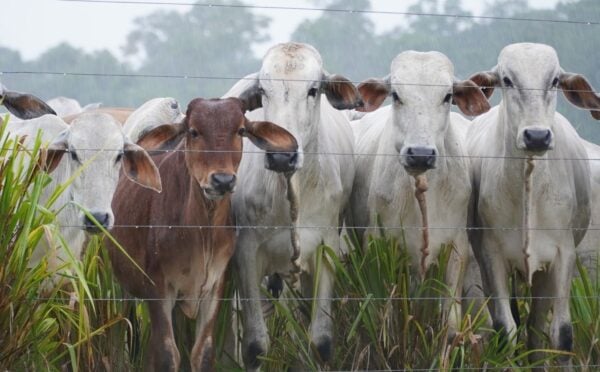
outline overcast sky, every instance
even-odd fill
[[[0,11],[2,15],[0,22],[0,45],[18,50],[25,59],[33,59],[50,47],[66,41],[72,45],[89,51],[106,48],[118,56],[122,57],[121,48],[125,44],[126,36],[134,27],[133,20],[159,9],[165,9],[186,12],[191,6],[178,5],[117,4],[74,2],[55,0],[1,0]],[[270,30],[271,40],[255,50],[260,57],[271,44],[288,40],[291,33],[303,19],[319,17],[320,11],[276,10],[256,9],[255,12],[272,18]],[[247,4],[269,6],[304,7],[315,7],[318,1],[302,0],[243,0]],[[404,11],[418,0],[371,0],[372,8],[379,11]],[[404,17],[396,15],[371,14],[379,32],[396,26],[404,21]],[[463,0],[464,7],[481,16],[486,0]],[[559,0],[529,0],[530,6],[540,8],[554,6]],[[177,0],[178,3],[192,2],[192,0]],[[210,0],[202,2],[210,4]]]

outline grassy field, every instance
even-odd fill
[[[73,260],[61,268],[65,286],[44,294],[44,285],[51,276],[44,261],[32,267],[28,264],[34,248],[42,239],[61,243],[50,204],[40,205],[39,196],[49,177],[36,169],[35,162],[29,167],[22,162],[28,156],[37,156],[36,149],[30,154],[17,150],[19,142],[2,143],[0,156],[0,370],[16,371],[61,370],[80,371],[110,371],[141,370],[149,331],[148,315],[143,302],[129,298],[115,282],[101,237],[91,238],[82,262]],[[421,370],[520,369],[528,366],[525,344],[525,330],[521,329],[514,347],[504,342],[492,331],[486,328],[482,314],[475,311],[464,317],[459,335],[449,344],[441,300],[448,292],[442,280],[445,269],[444,259],[430,270],[423,282],[410,274],[408,257],[397,242],[379,237],[370,240],[367,251],[353,249],[342,261],[334,256],[328,247],[319,247],[320,265],[332,265],[337,276],[334,315],[336,349],[333,360],[328,366],[321,364],[311,348],[307,328],[312,303],[291,290],[283,299],[273,302],[273,312],[268,321],[272,349],[263,361],[263,370],[381,370],[398,369]],[[574,325],[575,345],[572,362],[582,370],[596,370],[600,360],[600,281],[595,270],[592,274],[580,265],[578,277],[573,281],[571,306]],[[186,358],[191,342],[193,324],[176,311],[176,331],[182,354],[182,369],[187,370]],[[232,322],[232,300],[223,303],[217,334],[221,346]],[[520,319],[527,319],[528,302],[519,299]],[[547,362],[550,366],[560,353],[546,349]],[[232,363],[219,363],[221,370],[237,369]],[[232,294],[233,282],[227,292]]]

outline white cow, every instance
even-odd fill
[[[266,159],[250,141],[244,141],[244,154],[239,168],[237,189],[233,196],[233,206],[238,226],[289,226],[291,222],[285,177],[266,170],[263,164],[286,157],[291,169],[298,169],[290,181],[299,192],[298,229],[300,241],[300,265],[303,272],[301,279],[305,296],[311,297],[314,280],[318,281],[316,310],[310,328],[311,339],[322,360],[327,361],[332,355],[333,321],[331,317],[331,299],[333,292],[333,272],[324,264],[319,278],[314,278],[317,246],[324,244],[339,252],[340,238],[338,228],[342,223],[344,209],[349,198],[354,174],[352,131],[345,115],[335,109],[350,109],[361,105],[360,97],[355,87],[346,79],[337,75],[330,75],[324,70],[320,55],[310,44],[286,43],[274,46],[265,55],[260,72],[250,75],[236,84],[225,96],[238,96],[252,102],[248,109],[263,107],[248,114],[249,120],[267,120],[276,122],[294,135],[298,142],[298,155],[267,153]],[[285,276],[293,269],[291,260],[292,252],[289,229],[241,229],[239,231],[234,259],[241,297],[255,300],[242,302],[244,329],[242,351],[246,368],[259,368],[259,357],[267,352],[269,341],[261,306],[260,282],[264,276],[277,273]]]
[[[582,140],[589,159],[592,191],[591,202],[592,208],[590,226],[584,238],[577,248],[577,253],[585,267],[586,267],[590,273],[596,273],[598,253],[600,255],[600,146],[590,142]]]
[[[24,139],[24,148],[32,148],[37,134],[41,133],[42,143],[50,143],[45,155],[45,167],[51,173],[52,181],[44,190],[40,200],[40,204],[46,204],[50,196],[58,186],[65,183],[74,175],[73,180],[57,199],[51,207],[58,212],[56,219],[62,235],[77,260],[80,256],[85,238],[85,232],[98,233],[100,229],[77,205],[88,211],[100,225],[107,229],[112,227],[114,220],[111,204],[113,195],[117,185],[121,168],[131,180],[157,191],[161,190],[160,176],[154,163],[142,148],[132,143],[122,132],[120,124],[110,115],[101,113],[84,113],[69,125],[56,115],[48,114],[32,119],[10,124],[7,129],[11,136]],[[68,261],[68,254],[56,241],[51,248],[43,241],[33,254],[31,265],[36,265],[45,255],[48,259],[49,270],[56,270]]]
[[[491,71],[479,73],[471,77],[489,97],[497,86],[502,87],[502,102],[487,113],[474,120],[468,135],[469,154],[472,158],[473,191],[473,226],[477,230],[469,230],[474,253],[479,263],[486,295],[491,296],[490,309],[495,328],[512,338],[516,329],[509,302],[508,277],[513,270],[519,270],[531,286],[532,301],[529,319],[528,347],[533,349],[543,348],[543,338],[539,336],[546,326],[547,313],[550,308],[553,314],[549,334],[552,348],[568,351],[572,350],[572,328],[569,307],[570,284],[574,269],[575,249],[585,235],[590,219],[590,172],[588,162],[574,159],[587,159],[587,155],[582,141],[566,118],[556,112],[557,89],[561,89],[570,102],[581,108],[600,109],[600,101],[583,76],[563,72],[554,48],[543,44],[521,43],[507,46],[500,53],[497,65]],[[594,118],[600,118],[599,111],[591,111]],[[534,353],[531,360],[539,360],[540,354]],[[566,364],[569,357],[561,357]]]
[[[158,126],[165,124],[171,124],[183,122],[184,115],[181,111],[178,103],[174,98],[168,97],[163,98],[155,98],[148,101],[143,104],[128,117],[123,126],[123,132],[130,138],[132,142],[136,143],[141,136]]]
[[[437,260],[443,245],[453,246],[445,280],[452,294],[444,303],[448,314],[449,336],[453,336],[460,325],[461,317],[461,306],[455,306],[457,297],[461,295],[463,271],[469,247],[466,229],[468,205],[471,189],[463,130],[470,122],[458,114],[449,112],[454,103],[467,115],[478,115],[490,109],[488,101],[476,84],[470,80],[458,81],[454,75],[454,66],[446,56],[438,52],[423,52],[407,51],[396,56],[391,64],[391,74],[383,79],[370,79],[357,86],[365,102],[365,110],[369,111],[378,107],[388,95],[393,96],[393,103],[363,117],[356,125],[356,172],[351,201],[354,226],[382,227],[387,235],[405,242],[415,273],[423,272]],[[428,245],[424,246],[422,211],[415,196],[416,188],[415,182],[418,177],[426,177],[428,186],[425,196],[427,207]],[[366,241],[365,234],[373,234],[375,230],[357,229],[359,240]]]

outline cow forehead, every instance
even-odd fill
[[[203,132],[208,135],[218,132],[222,132],[234,130],[240,126],[244,122],[244,117],[240,103],[237,99],[231,98],[225,99],[195,99],[189,103],[186,115],[189,126],[199,127],[210,127],[212,131]]]
[[[391,82],[398,85],[393,88],[397,89],[420,90],[431,91],[436,90],[431,86],[442,86],[443,90],[452,85],[454,78],[454,67],[452,63],[444,54],[437,52],[423,52],[407,51],[396,56],[392,62],[391,67]]]
[[[519,74],[519,78],[529,80],[539,76],[545,77],[550,71],[554,71],[559,69],[559,61],[555,49],[545,44],[527,43],[518,43],[506,46],[501,52],[498,58],[498,67],[501,73],[510,71],[515,74]]]
[[[98,149],[103,148],[122,149],[124,144],[124,138],[121,126],[111,115],[103,113],[84,113],[71,123],[69,141],[75,148]]]
[[[267,53],[264,58],[261,70],[261,79],[263,83],[269,79],[282,79],[315,80],[320,79],[322,74],[322,60],[320,55],[317,50],[307,44],[295,43],[287,43],[283,44],[279,44],[271,48]]]

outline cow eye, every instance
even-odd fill
[[[77,162],[80,163],[80,160],[78,156],[74,150],[69,150],[70,155],[72,160]]]
[[[259,87],[258,90],[258,94],[262,96],[265,96],[265,92],[263,88],[261,87]]]
[[[558,86],[559,82],[559,78],[557,77],[555,77],[552,82],[552,87],[555,88]]]
[[[309,97],[316,97],[318,90],[319,89],[312,87],[314,88],[309,89],[308,94]]]
[[[238,130],[237,134],[240,136],[244,136],[246,131],[247,130],[243,127],[240,127]]]
[[[504,76],[503,81],[505,85],[505,86],[510,88],[513,87],[513,83],[508,77],[505,77]]]
[[[402,104],[402,102],[399,97],[397,93],[395,92],[393,92],[392,95],[393,100],[395,103]]]
[[[194,128],[190,128],[188,131],[191,137],[193,138],[197,138],[199,134],[198,131]]]
[[[444,98],[443,103],[446,104],[450,103],[450,102],[452,98],[452,94],[450,93],[448,93]]]
[[[116,160],[115,158],[115,163],[119,163],[121,161],[123,156],[123,152],[119,152],[117,155]]]

